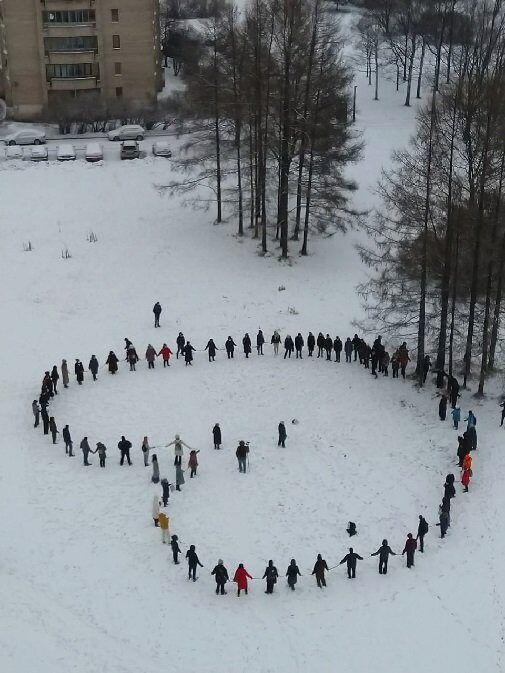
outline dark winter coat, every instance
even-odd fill
[[[222,442],[222,438],[220,426],[216,424],[213,428],[212,433],[213,431],[213,439],[215,444],[221,444]]]
[[[295,347],[297,351],[301,351],[304,345],[304,341],[302,336],[301,335],[297,335],[294,340]]]
[[[271,344],[276,344],[280,343],[281,339],[280,335],[278,333],[276,334],[274,333],[271,338]]]
[[[180,547],[179,549],[178,541],[173,539],[171,541],[171,547],[173,552],[176,553],[182,553]]]
[[[244,352],[246,354],[250,354],[251,352],[251,340],[248,334],[246,334],[243,338],[242,340]]]
[[[215,357],[216,353],[216,348],[215,344],[212,339],[210,339],[207,344],[204,350],[208,350],[208,353],[210,357]]]
[[[317,339],[317,344],[318,348],[325,348],[325,339],[322,333],[319,333]]]
[[[293,352],[294,348],[294,344],[293,339],[289,336],[287,336],[284,341],[284,346],[285,350],[290,351],[288,352]]]
[[[57,382],[59,379],[60,378],[57,370],[56,365],[52,370],[50,376],[51,379],[53,383],[54,387],[56,387]]]
[[[203,566],[200,562],[198,557],[196,551],[189,549],[186,554],[186,558],[188,561],[188,565],[191,567],[196,567],[198,564],[201,568]]]
[[[196,350],[195,349],[189,342],[185,345],[184,349],[184,353],[185,361],[188,362],[192,362],[193,358],[193,357],[192,353]]]
[[[456,492],[455,488],[453,484],[446,481],[444,485],[444,497],[450,499],[456,496]]]
[[[281,440],[285,440],[287,438],[287,434],[286,429],[284,423],[280,422],[278,426],[279,439]]]
[[[417,542],[415,538],[407,538],[404,548],[403,553],[413,553],[416,551],[417,547]]]
[[[348,568],[356,568],[357,559],[358,560],[362,560],[364,559],[360,555],[355,552],[350,552],[340,561],[340,565],[344,563],[346,563]]]
[[[329,570],[326,561],[323,559],[318,559],[315,564],[311,575],[322,576],[324,577],[324,572]]]
[[[63,439],[66,444],[71,443],[71,438],[70,431],[67,425],[63,428],[62,435]]]
[[[325,338],[324,346],[327,351],[330,352],[332,351],[333,346],[333,342],[331,338],[332,337],[329,337]]]
[[[351,355],[353,351],[353,344],[349,337],[346,340],[344,348],[346,355]]]
[[[359,335],[355,334],[352,340],[352,344],[355,351],[358,351],[359,349],[360,344],[361,340],[358,336]]]
[[[313,350],[315,346],[315,338],[313,334],[311,333],[310,333],[307,338],[307,348]]]
[[[380,560],[383,561],[387,561],[389,557],[389,555],[396,555],[391,549],[389,545],[381,545],[381,546],[376,552],[371,554],[371,556],[375,556],[379,555]]]
[[[297,565],[295,564],[290,564],[287,569],[286,574],[289,583],[294,584],[297,582],[297,576],[301,576],[301,574]]]
[[[156,302],[153,308],[153,312],[155,316],[159,317],[162,311],[162,308],[159,302]]]
[[[118,359],[116,355],[111,351],[106,361],[110,373],[114,373],[117,372],[118,368]]]
[[[55,418],[51,418],[49,422],[49,429],[51,433],[57,434],[58,432],[55,420],[53,419]]]
[[[277,582],[278,574],[277,568],[273,565],[268,565],[266,568],[263,576],[262,579],[267,579],[267,581],[275,583]]]
[[[135,348],[132,345],[128,348],[127,353],[127,358],[130,363],[135,363],[139,361],[139,358]]]
[[[74,369],[76,377],[78,382],[80,381],[82,382],[83,381],[84,373],[84,368],[82,362],[78,361],[75,364]]]
[[[419,521],[418,530],[417,535],[420,537],[425,535],[428,533],[429,527],[427,521],[423,518],[422,517]]]
[[[230,337],[226,340],[225,345],[226,351],[230,353],[233,353],[236,346],[235,342]]]
[[[97,361],[96,357],[92,357],[89,362],[88,369],[95,375],[95,377],[98,372],[99,366],[98,359]]]
[[[178,348],[182,351],[184,347],[186,342],[185,337],[181,334],[177,337],[176,341]]]
[[[132,447],[132,443],[129,441],[125,439],[123,441],[123,439],[118,442],[118,449],[122,452],[124,452],[128,450]]]
[[[265,342],[265,339],[263,334],[261,330],[257,333],[256,342],[258,347],[262,346]]]
[[[444,395],[440,398],[439,407],[439,416],[445,420],[446,416],[447,408],[447,399]]]
[[[342,342],[340,338],[338,337],[337,336],[333,343],[333,347],[336,353],[340,353],[342,350]]]
[[[217,564],[214,568],[211,574],[215,576],[216,584],[222,584],[230,579],[227,570],[223,564]]]
[[[242,446],[240,443],[236,450],[236,457],[239,459],[245,459],[247,456],[249,452],[249,448],[247,445],[243,444]]]

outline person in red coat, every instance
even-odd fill
[[[468,487],[470,482],[471,472],[471,468],[467,468],[462,471],[461,482],[464,488],[464,492],[468,492]]]
[[[251,575],[247,571],[244,567],[243,563],[240,563],[236,571],[234,576],[233,581],[237,583],[237,596],[240,596],[241,591],[244,590],[247,596],[248,590],[248,578],[253,579]]]
[[[163,356],[163,363],[164,367],[169,366],[169,361],[170,357],[172,354],[172,352],[165,342],[157,356]]]
[[[407,568],[414,566],[414,555],[417,548],[417,541],[410,532],[408,535],[402,555],[407,554]]]

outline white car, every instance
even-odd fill
[[[153,155],[156,156],[169,158],[172,156],[172,152],[170,149],[169,143],[166,141],[160,141],[162,140],[154,142],[152,150]]]
[[[4,139],[5,144],[10,145],[38,145],[46,142],[46,137],[45,133],[36,129],[23,129],[7,135]]]
[[[85,158],[87,162],[97,162],[103,160],[103,153],[102,146],[98,143],[89,143],[86,147],[85,154]]]
[[[43,146],[36,146],[31,148],[30,153],[30,160],[36,162],[48,161],[48,152],[47,147]]]
[[[12,146],[8,146],[5,151],[5,158],[8,159],[21,159],[21,161],[24,157],[24,152],[22,148],[16,145]]]
[[[123,125],[113,130],[108,132],[108,137],[110,141],[131,140],[135,140],[140,141],[144,139],[145,135],[145,130],[142,126],[138,125]]]
[[[70,144],[60,144],[57,149],[57,161],[74,161],[76,158],[76,152],[74,146]]]

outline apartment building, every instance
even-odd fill
[[[0,0],[0,98],[5,98],[11,117],[21,120],[36,120],[44,109],[60,102],[86,96],[108,101],[120,99],[125,102],[152,104],[163,85],[160,43],[159,0]]]

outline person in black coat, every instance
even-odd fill
[[[265,593],[269,594],[273,593],[274,586],[277,581],[278,575],[277,568],[273,565],[273,561],[269,559],[268,565],[265,570],[263,577],[263,579],[266,579],[266,589]]]
[[[262,330],[259,330],[256,339],[256,343],[257,351],[258,355],[263,355],[263,344],[265,343],[265,339]]]
[[[451,404],[453,410],[457,405],[457,400],[459,396],[459,392],[460,386],[457,380],[454,376],[450,376],[448,383],[448,388]]]
[[[156,302],[153,308],[154,320],[154,327],[156,328],[160,327],[160,321],[159,323],[161,312],[162,312],[162,308],[159,302]]]
[[[319,588],[326,587],[325,571],[329,571],[326,561],[322,558],[321,554],[317,554],[317,559],[311,574],[316,576],[317,585]]]
[[[197,566],[203,567],[199,559],[195,550],[195,546],[192,544],[186,554],[186,558],[188,561],[188,580],[192,578],[195,583],[196,579],[196,574]]]
[[[447,514],[447,527],[450,527],[451,522],[450,519],[450,510],[451,506],[450,502],[450,498],[444,496],[444,497],[440,506],[441,511],[442,511]]]
[[[285,443],[287,436],[285,425],[283,421],[281,421],[278,426],[278,446],[283,446],[281,447],[285,448]]]
[[[421,515],[419,515],[419,522],[418,526],[417,539],[419,542],[419,551],[424,553],[424,536],[428,533],[429,527],[427,522],[425,518]]]
[[[176,535],[172,535],[171,538],[171,545],[173,557],[174,564],[179,564],[178,556],[181,552],[182,553],[179,547],[178,542],[178,536]]]
[[[346,357],[346,363],[351,363],[352,356],[353,350],[353,344],[350,338],[348,336],[344,345],[344,349]]]
[[[185,361],[185,365],[192,365],[193,357],[192,353],[196,350],[190,343],[188,339],[185,345],[183,350],[184,352]]]
[[[211,574],[215,576],[216,585],[216,589],[215,593],[223,595],[227,593],[225,590],[225,582],[229,581],[229,577],[228,572],[223,563],[223,559],[219,559],[217,564],[214,568]]]
[[[449,525],[450,517],[449,513],[445,510],[441,504],[439,507],[439,521],[438,525],[440,526],[441,538],[444,538],[447,532]]]
[[[331,354],[333,346],[333,342],[329,334],[326,334],[325,341],[326,358],[329,362],[331,359]]]
[[[47,410],[47,406],[42,405],[40,415],[41,413],[41,417],[43,424],[43,431],[44,435],[48,435],[49,431],[49,416]]]
[[[227,354],[228,359],[232,358],[233,360],[234,354],[234,350],[236,346],[236,345],[231,336],[228,336],[228,337],[225,343],[225,347]]]
[[[82,385],[83,380],[84,376],[84,368],[82,362],[78,359],[76,359],[74,369],[77,381],[79,385]]]
[[[74,456],[73,455],[72,451],[73,447],[73,443],[71,437],[70,430],[68,424],[63,427],[62,435],[65,445],[66,454],[70,457]]]
[[[444,497],[450,499],[455,498],[456,492],[454,484],[454,474],[449,474],[446,478],[444,485]]]
[[[349,521],[348,524],[348,528],[347,526],[346,531],[350,537],[351,537],[357,534],[356,526],[355,522]]]
[[[297,577],[302,575],[301,574],[295,560],[296,559],[292,559],[287,569],[286,574],[288,586],[294,591],[295,589],[295,585],[297,582]]]
[[[214,448],[215,450],[219,450],[221,448],[222,438],[220,426],[217,422],[214,426],[212,431],[213,435]]]
[[[51,416],[49,420],[49,429],[51,433],[52,437],[52,443],[56,445],[56,435],[59,434],[54,417]]]
[[[312,357],[315,346],[315,338],[312,332],[309,332],[307,339],[308,357]]]
[[[57,394],[57,384],[60,377],[56,365],[54,365],[51,371],[50,377],[53,385],[53,391],[56,396]]]
[[[323,350],[325,349],[325,339],[322,333],[320,331],[317,338],[317,342],[318,353],[317,358],[321,358],[323,354]]]
[[[209,339],[209,340],[204,350],[208,350],[208,354],[209,362],[214,362],[217,348],[214,343],[213,339]]]
[[[130,459],[130,450],[132,446],[131,442],[125,439],[125,436],[122,436],[120,441],[118,443],[118,448],[121,454],[120,465],[122,466],[126,457],[129,466],[133,465]]]
[[[379,555],[379,574],[387,574],[388,563],[389,555],[397,555],[391,549],[388,544],[387,539],[384,539],[380,548],[376,552],[371,554],[371,556],[375,556]]]
[[[447,399],[446,395],[442,395],[439,402],[439,417],[441,421],[445,421],[446,419],[447,407]]]
[[[296,358],[302,358],[302,350],[304,345],[304,341],[302,336],[299,332],[295,338],[294,343],[296,351]]]
[[[333,343],[333,347],[335,352],[335,362],[340,362],[340,358],[342,349],[342,343],[341,338],[337,336],[334,341]]]
[[[92,355],[88,365],[88,369],[92,374],[93,381],[96,381],[99,368],[99,364],[97,359],[95,355]]]
[[[347,565],[347,574],[349,579],[355,578],[356,574],[356,566],[357,560],[364,560],[361,556],[353,551],[353,548],[349,548],[349,553],[340,561],[339,565],[346,563]]]
[[[284,341],[284,346],[285,350],[284,359],[286,359],[286,356],[291,357],[291,354],[294,350],[294,343],[292,337],[289,335],[287,335]]]
[[[163,506],[167,508],[168,502],[168,500],[170,496],[170,485],[167,479],[166,478],[162,478],[160,483],[162,488],[162,496]]]
[[[179,354],[184,355],[184,349],[186,341],[184,336],[182,332],[179,332],[178,336],[176,340],[177,347],[176,358],[178,359]]]
[[[250,336],[246,332],[242,340],[244,353],[247,359],[252,350],[251,341]]]
[[[352,340],[352,342],[354,353],[354,361],[356,361],[359,354],[360,345],[361,339],[357,336],[359,335],[355,334]],[[361,359],[360,362],[361,364]]]

